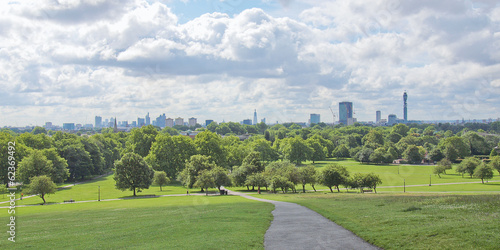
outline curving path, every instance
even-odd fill
[[[228,194],[237,195],[250,199],[275,204],[275,209],[273,212],[274,219],[266,233],[264,243],[265,249],[361,249],[379,249],[360,238],[354,234],[312,210],[303,206],[294,203],[275,201],[257,198],[239,192],[228,191]]]

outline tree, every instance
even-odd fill
[[[409,145],[407,149],[404,151],[403,155],[404,159],[405,159],[412,163],[419,163],[422,161],[423,157],[423,156],[420,152],[419,148],[417,146],[413,145]]]
[[[293,137],[295,138],[290,138],[284,139],[283,148],[282,146],[282,151],[286,159],[299,165],[304,161],[310,159],[312,154],[313,154],[313,149],[308,146],[302,138],[298,137]]]
[[[47,130],[46,129],[42,127],[36,126],[32,131],[31,133],[35,135],[40,134],[47,134]]]
[[[258,188],[259,191],[261,187],[268,187],[266,179],[263,173],[254,173],[247,177],[245,183],[246,186],[257,186]]]
[[[48,174],[55,183],[61,183],[65,181],[69,176],[69,171],[67,162],[64,158],[60,157],[55,148],[49,148],[51,149],[46,149],[42,150],[43,155],[47,158],[47,160],[51,161],[53,166],[52,171]]]
[[[165,128],[161,130],[161,133],[166,134],[170,134],[168,135],[174,136],[179,135],[179,131],[177,129],[170,127],[165,127]]]
[[[207,130],[200,133],[196,135],[194,142],[197,150],[197,153],[201,155],[210,156],[215,163],[220,166],[226,166],[226,153],[222,146],[222,140],[221,136]]]
[[[444,154],[445,158],[452,162],[455,162],[457,159],[459,155],[458,156],[458,151],[451,145],[447,145],[444,150]]]
[[[30,179],[36,176],[49,175],[53,172],[53,165],[52,161],[48,160],[46,156],[39,150],[33,149],[31,153],[20,162],[17,171],[19,174],[19,179],[25,184],[30,184]]]
[[[81,143],[73,143],[75,144],[70,144],[64,147],[60,152],[61,155],[67,162],[70,175],[70,178],[74,180],[78,179],[82,179],[91,174],[92,163],[91,158],[88,152],[86,151]]]
[[[128,138],[129,148],[128,152],[133,152],[138,154],[142,157],[146,157],[148,155],[152,145],[154,142],[158,134],[158,130],[152,125],[148,125],[140,128],[136,128],[132,129]]]
[[[89,154],[91,161],[91,165],[90,174],[95,175],[103,174],[104,172],[105,165],[105,161],[100,150],[100,149],[93,139],[83,137],[81,138],[80,138],[82,145],[83,143],[84,148]]]
[[[215,181],[213,176],[210,170],[206,169],[204,170],[202,170],[198,175],[196,181],[193,186],[201,188],[202,192],[203,192],[204,188],[208,193],[208,188],[211,188],[216,187]]]
[[[489,150],[488,144],[485,139],[485,138],[479,135],[475,132],[467,132],[466,134],[462,136],[463,138],[467,143],[470,148],[472,155],[484,155],[488,154]]]
[[[463,174],[469,174],[472,179],[475,170],[477,166],[478,166],[481,164],[480,160],[474,157],[466,157],[459,165],[456,171]]]
[[[365,175],[363,179],[364,186],[371,188],[373,188],[376,194],[376,187],[381,184],[382,184],[382,181],[379,176],[373,173],[369,173]]]
[[[155,171],[154,173],[153,184],[155,185],[159,185],[160,187],[160,191],[162,191],[162,186],[164,186],[170,183],[170,178],[168,177],[167,176],[165,172],[161,171]]]
[[[257,139],[249,143],[249,148],[254,151],[260,153],[261,161],[265,161],[269,162],[278,160],[278,154],[274,148],[272,146],[271,142],[267,140],[263,139]]]
[[[477,167],[474,172],[473,176],[476,178],[480,178],[482,182],[483,185],[484,183],[484,179],[489,179],[493,178],[493,169],[489,166],[484,163],[483,163]]]
[[[392,128],[392,132],[401,135],[403,137],[407,136],[408,133],[410,129],[409,128],[407,125],[400,123],[398,124],[393,126]]]
[[[40,176],[36,176],[31,178],[27,190],[27,194],[33,194],[37,195],[43,200],[43,204],[46,204],[45,195],[55,193],[57,189],[57,187],[52,180],[48,176],[44,175]]]
[[[438,147],[436,147],[430,151],[429,156],[431,160],[437,162],[437,161],[441,161],[445,156],[442,152]]]
[[[310,183],[313,188],[315,192],[316,191],[314,187],[314,186],[317,181],[317,171],[315,167],[311,165],[308,165],[308,166],[300,168],[299,169],[299,178],[303,188],[303,192],[305,193],[305,185]]]
[[[440,175],[441,174],[445,173],[443,174],[447,173],[445,172],[446,170],[445,166],[441,165],[436,165],[433,170],[433,173],[438,175],[439,178],[441,178]]]
[[[496,156],[492,157],[490,161],[490,165],[500,173],[500,156]]]
[[[369,161],[374,163],[378,164],[382,163],[386,161],[385,156],[386,153],[384,149],[382,148],[377,148],[369,157]]]
[[[348,147],[344,144],[340,144],[342,145],[337,146],[334,151],[333,150],[332,156],[336,157],[338,159],[342,159],[350,157],[349,151]]]
[[[310,157],[310,160],[312,160],[314,165],[316,160],[317,161],[325,160],[328,153],[326,147],[323,147],[319,140],[317,139],[310,138],[305,141],[308,147],[309,146],[312,150]]]
[[[293,188],[293,183],[289,181],[286,177],[278,175],[274,175],[276,176],[272,176],[270,182],[270,186],[274,193],[275,191],[276,193],[276,189],[280,188],[284,194],[289,188]]]
[[[210,170],[217,166],[216,164],[212,162],[211,157],[204,155],[194,155],[190,157],[189,161],[186,162],[186,166],[183,171],[180,172],[179,179],[183,185],[189,188],[193,188],[201,172],[205,170]],[[201,192],[204,192],[203,188],[201,188]]]
[[[185,167],[186,161],[190,159],[191,156],[196,154],[196,149],[192,140],[188,137],[180,135],[176,136],[171,136],[168,134],[159,134],[152,145],[149,154],[145,159],[148,164],[156,171],[164,171],[171,180],[176,177],[180,171],[182,171]]]
[[[376,130],[372,130],[362,138],[363,145],[371,144],[378,145],[383,145],[384,143],[384,138],[381,132],[380,132]]]
[[[326,186],[329,187],[330,191],[333,192],[332,188],[334,185],[337,189],[340,193],[339,186],[342,185],[346,184],[346,181],[349,177],[349,173],[345,167],[337,164],[329,164],[323,169],[321,177],[321,183]]]
[[[53,144],[53,140],[48,136],[45,134],[37,134],[27,133],[27,132],[20,135],[19,135],[18,139],[20,142],[28,147],[41,150],[42,149],[51,148]]]
[[[262,172],[265,168],[264,164],[260,160],[260,152],[251,152],[245,157],[241,166],[238,166],[233,169],[232,176],[234,183],[237,186],[246,185],[248,176],[260,172]],[[252,184],[252,190],[254,190],[254,186]],[[247,190],[249,187],[247,184]]]
[[[230,186],[231,184],[231,180],[228,175],[228,171],[225,169],[219,166],[215,166],[214,168],[210,170],[211,175],[212,174],[214,181],[215,186],[220,192],[221,186]]]
[[[143,189],[148,189],[152,183],[154,176],[154,170],[150,168],[144,160],[139,154],[133,153],[127,153],[117,162],[115,164],[115,174],[114,178],[116,182],[116,188],[123,191],[127,189],[133,191],[133,195],[136,196],[136,188],[139,193]]]
[[[463,158],[467,157],[471,155],[470,147],[464,138],[462,138],[457,136],[453,136],[448,138],[443,139],[440,143],[441,147],[446,146],[444,147],[452,146],[457,150],[458,156],[458,157]],[[447,157],[450,161],[454,161],[454,160]]]
[[[365,148],[367,147],[363,148],[357,153],[355,157],[357,161],[364,162],[370,162],[370,157],[374,150],[370,148]]]
[[[452,162],[445,158],[443,159],[442,160],[438,162],[438,166],[439,165],[444,167],[444,172],[446,175],[446,170],[451,169],[452,169]]]

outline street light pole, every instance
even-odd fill
[[[98,201],[100,201],[100,186],[98,186]]]
[[[429,186],[431,186],[431,176],[433,175],[430,175],[430,179]]]

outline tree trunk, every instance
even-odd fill
[[[162,186],[160,184],[160,191],[162,191]]]
[[[255,191],[255,186],[252,186],[252,191]]]
[[[136,196],[136,191],[134,186],[133,191],[133,196]]]
[[[340,193],[339,186],[337,185],[336,187],[338,191],[338,193]]]
[[[41,197],[43,201],[43,204],[47,203],[46,202],[45,197],[44,199],[45,194],[43,193],[42,192]]]
[[[333,193],[332,187],[329,187],[330,191]]]
[[[246,188],[247,186],[247,191],[249,191],[249,186],[247,184]]]
[[[484,182],[483,178],[481,178],[482,184],[484,184]]]
[[[376,188],[375,186],[374,188],[374,192],[377,193]]]
[[[201,191],[202,192],[204,192],[204,188],[202,186]]]
[[[305,184],[301,185],[303,186],[303,193],[307,192],[305,190]]]
[[[314,186],[315,185],[311,185],[314,191],[316,192],[316,190]]]

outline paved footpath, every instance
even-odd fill
[[[265,235],[264,245],[266,249],[272,250],[277,249],[359,249],[379,249],[360,238],[354,234],[312,210],[303,206],[294,203],[275,201],[257,198],[237,192],[229,191],[229,194],[242,196],[242,197],[254,200],[271,203],[275,205],[275,210],[272,212],[274,219],[271,224]]]

